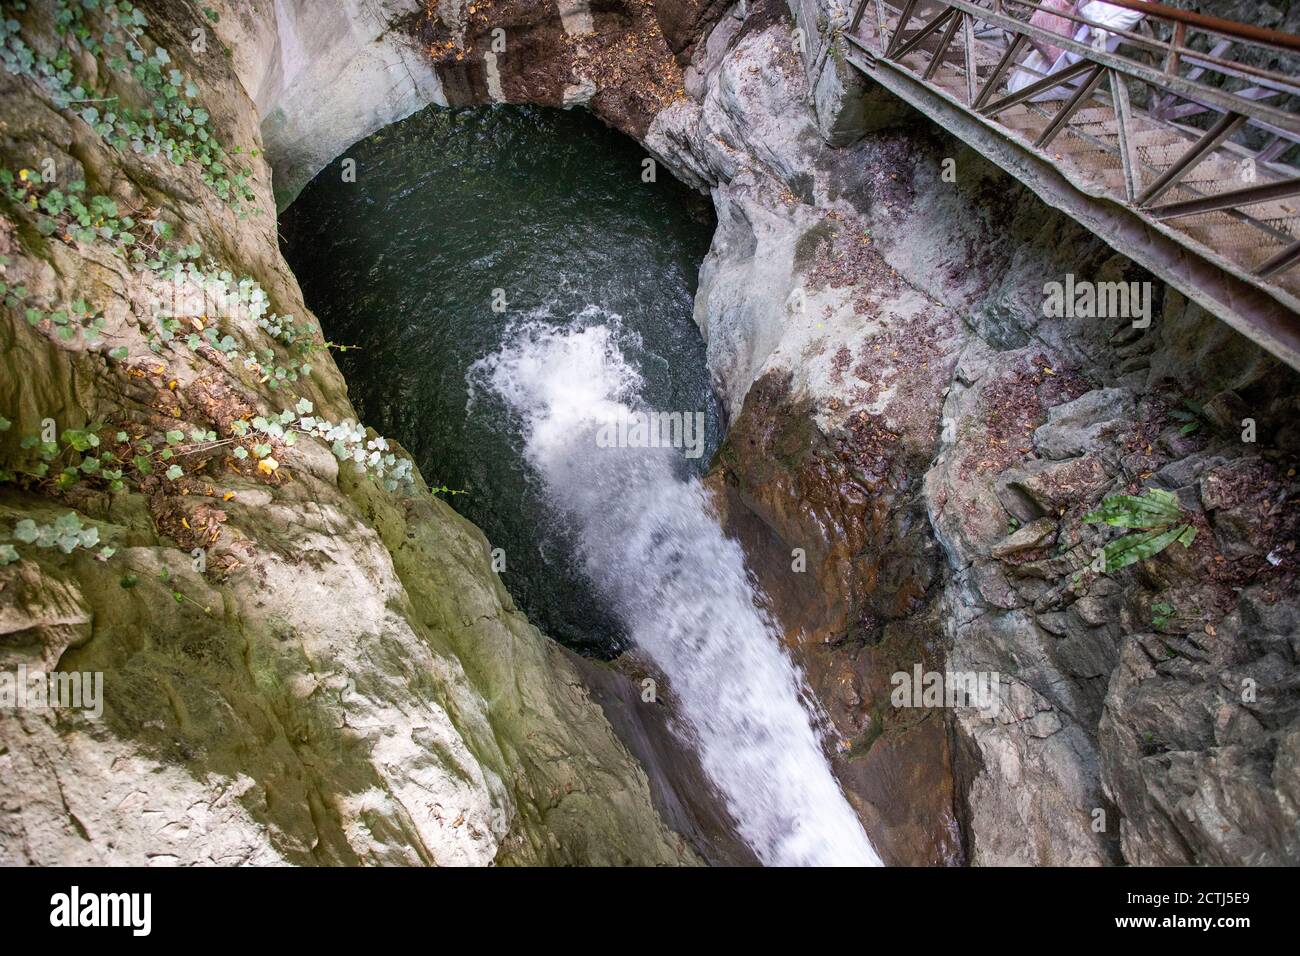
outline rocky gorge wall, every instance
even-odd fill
[[[740,537],[840,742],[834,769],[889,862],[1003,864],[1285,863],[1300,859],[1300,700],[1293,682],[1297,661],[1296,530],[1297,376],[1170,289],[1152,282],[1153,320],[1145,331],[1126,319],[1045,318],[1046,283],[1152,279],[951,137],[865,88],[824,45],[848,8],[802,0],[785,23],[771,10],[733,11],[695,51],[701,92],[657,115],[646,144],[684,177],[712,193],[720,224],[702,273],[695,311],[732,424],[711,476],[726,524]],[[1083,518],[1108,494],[1168,490],[1198,530],[1196,540],[1109,575],[1094,571],[1094,553],[1115,534]],[[999,675],[998,707],[909,710],[892,706],[890,675],[922,668]]]
[[[612,126],[641,139],[656,113],[682,92],[682,67],[698,42],[729,4],[723,0],[560,0],[554,3],[531,0],[352,0],[325,4],[308,0],[226,0],[218,6],[222,13],[211,25],[260,116],[263,139],[276,167],[274,186],[278,207],[284,208],[312,177],[353,143],[427,105],[466,106],[506,102],[563,107],[586,106]]]
[[[54,5],[34,5],[5,30],[0,102],[3,203],[0,207],[0,462],[0,669],[103,673],[102,711],[0,707],[0,861],[9,864],[686,864],[699,858],[656,812],[644,771],[619,741],[570,660],[521,616],[490,566],[484,536],[431,494],[401,449],[360,427],[321,333],[277,247],[268,148],[294,150],[293,125],[324,115],[321,101],[302,105],[290,71],[259,85],[248,78],[276,74],[262,52],[279,48],[282,66],[314,53],[283,54],[286,38],[250,16],[285,15],[290,5],[163,3],[105,14],[73,8],[72,39],[58,39]],[[407,106],[355,103],[365,125]],[[152,95],[167,125],[140,119]]]
[[[580,104],[644,143],[674,174],[711,195],[720,223],[702,273],[695,313],[732,426],[711,478],[724,522],[741,539],[839,743],[833,764],[873,839],[893,863],[1277,862],[1297,857],[1293,608],[1296,378],[1173,290],[1152,282],[1156,316],[1145,335],[1121,322],[1043,319],[1043,286],[1066,276],[1150,280],[1100,241],[897,102],[865,87],[831,42],[849,16],[849,5],[818,0],[733,4],[611,2],[587,5],[431,4],[413,29],[428,47],[449,102]],[[1114,534],[1081,519],[1107,494],[1154,486],[1175,492],[1202,531],[1190,552],[1177,547],[1112,577],[1088,570],[1094,551]],[[889,705],[890,675],[916,666],[999,673],[999,710],[901,710]],[[1242,417],[1257,420],[1257,442],[1239,441]],[[1187,400],[1199,409],[1197,431],[1185,435]],[[956,160],[956,182],[941,179],[941,160]],[[1259,694],[1244,701],[1241,682],[1255,681]],[[810,571],[790,571],[798,547]]]
[[[319,335],[275,246],[270,179],[281,204],[351,142],[429,102],[582,104],[641,141],[673,173],[711,195],[719,220],[694,307],[731,430],[709,477],[725,527],[740,539],[832,732],[834,769],[882,856],[896,864],[1295,862],[1300,789],[1295,570],[1297,378],[1174,291],[1155,284],[1152,324],[1043,317],[1043,284],[1066,276],[1146,280],[1132,265],[932,125],[865,89],[825,44],[848,9],[818,0],[733,5],[697,2],[343,4],[222,0],[216,22],[187,5],[149,3],[150,37],[182,57],[221,131],[245,147],[257,216],[243,221],[200,177],[105,147],[82,122],[4,73],[3,155],[34,170],[45,156],[145,219],[160,219]],[[626,684],[570,661],[524,621],[487,567],[482,537],[421,488],[395,494],[337,464],[324,443],[275,439],[272,473],[200,451],[178,487],[154,478],[126,494],[24,481],[0,486],[9,521],[75,509],[120,551],[107,559],[19,547],[23,560],[2,567],[7,659],[101,669],[123,689],[102,722],[5,715],[0,845],[12,861],[507,862],[679,862],[695,857],[654,811],[691,836],[700,813],[669,811],[672,781],[691,777],[635,719]],[[83,298],[105,303],[104,347],[61,341],[52,320],[33,329],[5,310],[4,458],[33,458],[19,443],[47,417],[75,430],[96,419],[162,448],[175,422],[242,444],[234,423],[280,411],[283,393],[209,341],[153,354],[149,282],[91,244],[41,235],[31,211],[7,209],[5,281],[44,305]],[[1106,494],[1148,487],[1172,491],[1199,530],[1196,540],[1109,576],[1090,571],[1094,550],[1115,534],[1082,519]],[[997,709],[894,708],[890,676],[917,666],[998,673]],[[355,414],[326,351],[292,389],[333,423]],[[219,328],[291,368],[298,357],[242,308]],[[198,529],[220,537],[205,575],[190,569]],[[220,38],[206,56],[184,53],[197,27]],[[626,747],[589,697],[579,671],[608,708]],[[358,595],[343,621],[332,611],[339,593]],[[1245,417],[1257,422],[1256,442],[1239,440]],[[1188,398],[1200,426],[1186,434]],[[733,847],[712,858],[746,861]]]

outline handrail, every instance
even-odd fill
[[[1038,38],[1093,62],[1181,96],[1210,104],[1223,111],[1240,112],[1265,120],[1291,133],[1300,134],[1300,116],[1259,101],[1248,101],[1228,91],[1166,73],[1115,52],[1096,49],[1090,45],[1036,26],[984,5],[988,0],[943,0],[944,6],[958,8],[982,21],[1023,36]],[[1027,7],[1032,7],[1033,3],[1023,3]]]
[[[1103,0],[1113,5],[1202,29],[1223,36],[1258,43],[1300,53],[1300,35],[1290,34],[1255,25],[1242,23],[1169,6],[1152,0]]]
[[[1178,26],[1189,26],[1225,39],[1257,44],[1300,53],[1300,36],[1255,26],[1192,13],[1145,0],[1101,0],[1108,4],[1143,13],[1152,20],[1169,20],[1175,24],[1175,34],[1167,40],[1144,36],[1134,31],[1105,26],[1072,11],[1049,10],[1042,6],[1044,0],[994,0],[993,12],[1005,11],[1008,4],[1031,12],[1044,11],[1081,26],[1105,29],[1109,35],[1120,37],[1129,43],[1151,50],[1190,55],[1205,53],[1185,47],[1185,31],[1178,30]],[[1265,76],[1270,72],[1219,59],[1210,54],[1210,62]],[[1184,15],[1179,17],[1170,16],[1170,12]]]
[[[1075,39],[1089,34],[1029,22],[1025,12],[1042,9],[1037,0],[859,0],[838,36],[850,45],[843,60],[959,136],[1031,188],[1294,368],[1300,369],[1300,253],[1300,165],[1281,160],[1300,138],[1300,117],[1292,102],[1266,103],[1297,88],[1293,74],[1219,58],[1235,45],[1234,55],[1263,46],[1300,50],[1300,38],[1195,15],[1143,0],[1103,0],[1148,15],[1142,36],[1073,15],[1066,18],[1117,39],[1094,45]],[[1033,38],[1074,55],[1043,70],[1041,62],[1017,62]],[[876,10],[872,45],[855,35],[868,5]],[[1199,79],[1207,72],[1253,83],[1237,91]],[[1204,129],[1178,121],[1190,106],[1214,120]],[[1209,54],[1187,44],[1191,33],[1211,32]],[[1133,98],[1135,83],[1146,87],[1144,102]],[[1053,145],[1068,130],[1073,143]]]

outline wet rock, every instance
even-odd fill
[[[261,121],[263,144],[275,167],[275,196],[281,209],[325,166],[348,147],[377,130],[432,103],[448,105],[443,86],[428,59],[405,38],[399,24],[420,14],[424,5],[418,0],[381,0],[373,4],[356,0],[324,6],[305,0],[269,3],[258,0],[234,0],[212,6],[220,11],[214,23],[199,12],[192,25],[213,33],[229,54],[239,82],[253,100]],[[173,12],[179,27],[182,6]]]
[[[656,0],[654,7],[655,16],[668,46],[681,62],[689,63],[696,46],[700,41],[709,35],[710,29],[727,11],[731,4],[722,0]]]
[[[431,494],[417,472],[411,488],[388,490],[313,438],[277,443],[275,469],[244,465],[187,436],[221,430],[220,448],[238,442],[232,422],[273,415],[303,399],[322,421],[357,420],[346,387],[277,245],[271,176],[255,103],[259,58],[291,36],[263,29],[270,5],[215,3],[222,37],[249,39],[232,60],[213,43],[205,56],[192,51],[185,27],[210,22],[196,5],[171,4],[143,42],[170,47],[173,64],[194,79],[216,129],[248,168],[249,208],[242,217],[202,180],[196,166],[114,150],[85,124],[49,107],[30,84],[0,71],[0,146],[7,167],[35,169],[50,155],[62,183],[83,180],[124,208],[157,218],[235,277],[247,276],[317,349],[294,380],[251,370],[197,335],[209,326],[283,364],[300,355],[269,335],[243,307],[182,317],[196,335],[149,347],[167,281],[122,260],[103,243],[41,234],[15,206],[0,216],[4,279],[43,304],[88,299],[104,316],[103,339],[58,337],[50,321],[31,325],[13,308],[0,314],[0,454],[7,470],[34,457],[23,442],[52,418],[59,430],[90,428],[105,451],[150,436],[163,448],[165,431],[184,429],[181,478],[141,475],[117,492],[91,478],[66,488],[24,476],[0,485],[0,524],[6,543],[22,519],[46,525],[71,512],[115,552],[18,545],[19,560],[0,566],[0,670],[24,666],[103,675],[103,713],[0,708],[0,862],[7,864],[600,864],[691,864],[700,860],[656,813],[646,775],[615,734],[570,661],[520,614],[492,569],[484,536]],[[277,52],[274,62],[304,65],[297,75],[275,75],[272,98],[288,110],[321,68],[348,72],[349,54],[374,25],[346,6],[322,12],[299,35],[306,48]],[[319,130],[323,145],[386,117],[340,98],[337,125]],[[378,48],[354,83],[370,88],[394,63]],[[389,105],[406,103],[419,81],[405,76]],[[278,4],[285,16],[306,16],[305,8]]]
[[[1287,688],[1295,667],[1294,635],[1299,624],[1294,608],[1263,605],[1258,594],[1243,595],[1242,609],[1191,638],[1185,649],[1168,640],[1146,643],[1130,638],[1111,683],[1100,728],[1103,751],[1103,779],[1122,816],[1120,832],[1125,859],[1140,865],[1175,865],[1195,862],[1222,865],[1275,865],[1296,860],[1300,773],[1296,760],[1300,728],[1300,708]]]
[[[1121,389],[1099,389],[1087,393],[1074,401],[1051,408],[1048,413],[1048,423],[1035,430],[1034,439],[1037,449],[1047,457],[1059,461],[1087,454],[1094,454],[1110,446],[1105,437],[1116,432],[1119,425],[1132,419],[1134,403],[1132,395]]]
[[[646,143],[685,178],[712,193],[722,223],[702,276],[695,312],[733,423],[712,475],[724,523],[742,542],[849,760],[835,759],[836,771],[881,851],[891,860],[1085,864],[1298,859],[1288,826],[1296,789],[1289,716],[1296,688],[1269,685],[1282,716],[1267,721],[1218,692],[1178,714],[1178,693],[1222,680],[1212,645],[1232,615],[1294,614],[1294,482],[1296,377],[1178,293],[1157,285],[1152,328],[1043,316],[1043,282],[1070,274],[1116,282],[1149,278],[1075,223],[1051,211],[985,161],[914,115],[873,122],[865,94],[845,82],[825,35],[846,13],[817,0],[800,0],[791,10],[809,43],[799,72],[787,73],[776,28],[750,33],[726,19],[696,53],[687,102],[658,115]],[[1110,575],[1094,570],[1099,551],[1127,531],[1084,520],[1104,497],[1152,487],[1174,491],[1198,537]],[[927,667],[1001,675],[997,707],[932,711],[922,722],[887,704],[881,681],[919,661]],[[919,809],[925,827],[955,827],[951,853],[908,853],[901,835],[915,832],[893,808],[905,790],[879,790],[881,779],[942,794]],[[1148,712],[1137,690],[1162,669],[1181,683]],[[1262,676],[1295,650],[1241,651]],[[1261,469],[1240,428],[1254,418],[1272,466]],[[943,761],[915,731],[927,723],[947,726]],[[1136,728],[1171,741],[1161,755],[1143,751]],[[807,554],[806,575],[788,571],[795,547]],[[956,183],[940,177],[942,160],[956,164]],[[923,780],[903,768],[930,759]]]
[[[1056,522],[1049,518],[1041,518],[1017,530],[1003,541],[993,546],[991,553],[993,557],[1004,558],[1023,551],[1037,549],[1054,536],[1056,529]]]

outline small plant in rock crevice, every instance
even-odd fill
[[[1185,548],[1191,546],[1198,531],[1184,513],[1175,495],[1159,489],[1150,489],[1143,496],[1119,495],[1104,498],[1100,508],[1085,515],[1083,521],[1090,523],[1099,523],[1136,530],[1109,543],[1103,548],[1104,572],[1109,573],[1154,556],[1176,542]]]
[[[252,419],[251,429],[258,434],[292,445],[298,433],[315,437],[326,443],[339,462],[352,462],[359,473],[367,473],[390,492],[403,488],[409,491],[414,487],[414,466],[410,458],[398,458],[382,436],[368,438],[366,429],[358,423],[350,421],[334,422],[310,416],[314,406],[308,399],[300,399],[294,409],[288,409],[269,419],[261,415]],[[266,449],[269,456],[269,445],[259,444],[254,453]]]
[[[1181,407],[1169,411],[1171,417],[1183,423],[1179,429],[1180,435],[1189,435],[1201,429],[1207,420],[1206,412],[1200,404],[1188,398],[1184,398],[1181,403]]]
[[[1152,625],[1157,629],[1163,629],[1172,620],[1175,613],[1175,609],[1172,605],[1162,602],[1155,602],[1150,605],[1152,616]]]
[[[164,567],[156,575],[157,579],[168,591],[171,597],[177,604],[188,603],[210,617],[213,612],[211,606],[203,605],[179,589],[174,577],[168,568]]]
[[[170,242],[174,227],[155,216],[139,221],[129,215],[118,218],[118,205],[106,196],[91,196],[89,207],[78,198],[86,190],[83,182],[69,186],[72,202],[47,203],[56,190],[41,191],[42,180],[36,171],[0,169],[0,185],[5,185],[4,196],[36,217],[38,232],[67,242],[108,243],[111,251],[155,275],[169,287],[166,302],[156,304],[153,316],[155,327],[146,337],[152,352],[159,353],[178,336],[195,352],[204,342],[220,353],[232,356],[274,390],[311,373],[310,355],[330,345],[316,341],[296,324],[293,316],[271,312],[269,298],[256,280],[246,276],[238,277],[209,259],[203,267],[196,264],[203,252],[199,244]],[[84,332],[89,343],[96,343],[104,327],[103,317],[79,298],[80,309],[46,308],[28,299],[25,285],[0,288],[0,298],[8,308],[23,312],[31,326],[54,331],[65,342]],[[210,317],[231,317],[238,311],[246,315],[274,341],[299,355],[281,363],[270,348],[251,348],[239,353],[235,337],[218,332]],[[127,358],[125,346],[111,350],[112,359]],[[0,272],[10,263],[5,256]],[[48,210],[58,210],[56,220]]]
[[[0,468],[0,481],[16,481],[24,477],[37,481],[50,480],[58,490],[65,491],[77,486],[84,477],[92,477],[113,492],[125,488],[121,463],[110,451],[100,451],[100,438],[95,432],[96,425],[86,429],[65,429],[57,440],[49,441],[38,435],[28,435],[21,440],[20,447],[26,451],[33,451],[39,460],[11,468]],[[9,423],[5,420],[6,431]]]
[[[254,462],[258,475],[275,476],[281,464],[273,455],[275,444],[293,445],[301,434],[321,439],[340,462],[348,460],[391,492],[414,489],[414,466],[410,459],[396,455],[382,436],[369,437],[366,428],[353,421],[335,422],[309,415],[314,405],[303,397],[293,407],[273,416],[252,415],[232,421],[224,438],[211,429],[191,428],[188,438],[182,429],[168,430],[160,442],[119,429],[107,448],[100,447],[105,424],[99,421],[80,429],[65,429],[56,441],[32,434],[23,438],[21,448],[33,452],[37,460],[14,468],[0,468],[0,481],[24,481],[67,492],[86,480],[115,493],[157,475],[171,483],[187,477],[181,460],[193,456],[200,464],[215,452]],[[291,317],[269,313],[269,299],[254,279],[235,280],[231,273],[211,267],[206,271],[189,262],[173,266],[172,278],[196,284],[203,302],[211,297],[243,309],[269,335],[310,355],[310,347],[327,347],[301,338]],[[273,350],[239,352],[233,335],[222,334],[198,316],[186,316],[196,330],[182,336],[181,318],[161,308],[155,316],[160,328],[150,347],[159,352],[180,340],[197,354],[205,346],[237,360],[260,376],[258,382],[274,389],[310,371],[309,364],[274,365]],[[3,287],[6,305],[16,309],[26,301],[26,289]],[[33,325],[58,324],[60,317],[44,311],[36,314]],[[94,314],[80,299],[73,310],[78,316]],[[102,330],[101,322],[87,326],[88,337]],[[126,359],[124,347],[110,351],[112,358]],[[434,493],[460,493],[444,486],[430,489]],[[137,369],[130,369],[130,375],[144,375]]]
[[[171,301],[160,305],[154,310],[155,331],[149,335],[150,349],[157,353],[181,340],[195,353],[205,344],[257,375],[259,382],[276,391],[312,372],[312,363],[295,358],[279,361],[273,348],[255,347],[241,351],[234,336],[220,333],[215,323],[221,319],[241,315],[253,322],[269,337],[302,358],[309,358],[314,351],[322,347],[296,325],[294,317],[270,312],[270,298],[256,281],[248,276],[239,278],[210,261],[203,268],[192,261],[173,264],[164,277],[171,285]]]
[[[281,391],[311,372],[310,357],[317,351],[348,347],[318,340],[288,317],[271,311],[269,297],[253,278],[236,276],[210,260],[200,267],[201,246],[173,241],[176,227],[155,210],[92,192],[81,178],[64,185],[46,180],[34,169],[0,169],[0,196],[29,218],[37,235],[64,243],[99,246],[165,283],[197,289],[201,306],[190,310],[170,303],[154,309],[143,337],[155,355],[183,346],[209,362],[254,373],[256,384]],[[197,101],[198,87],[172,66],[165,48],[146,51],[143,39],[149,21],[132,3],[107,0],[56,0],[52,16],[55,37],[31,43],[16,15],[0,15],[0,66],[39,85],[57,109],[70,111],[114,149],[166,157],[178,166],[194,160],[202,166],[205,183],[235,204],[255,198],[245,185],[249,172],[228,170],[229,155],[210,130],[208,113]],[[21,443],[30,460],[0,471],[0,480],[66,493],[84,482],[113,493],[146,482],[183,482],[192,461],[200,472],[214,455],[256,462],[254,473],[273,478],[280,467],[272,452],[306,434],[323,440],[340,461],[349,461],[391,491],[414,486],[414,463],[395,454],[382,436],[369,437],[364,427],[351,421],[335,422],[310,416],[311,402],[298,398],[292,409],[273,416],[246,415],[219,432],[205,427],[168,430],[165,435],[131,434],[137,426],[125,425],[114,434],[102,421],[63,431],[56,440],[27,435]],[[38,331],[64,343],[82,339],[92,346],[109,337],[104,314],[83,296],[68,303],[42,301],[18,281],[11,286],[4,274],[10,260],[0,260],[0,301]],[[125,92],[97,89],[76,77],[80,55],[88,55],[116,74],[129,74],[153,100],[146,108],[124,102]],[[298,354],[288,359],[220,324],[232,318],[249,319],[276,344]],[[126,361],[131,353],[122,345],[105,349],[110,359]],[[133,378],[150,374],[137,362],[125,369]],[[157,410],[177,416],[180,408],[167,401]],[[17,15],[28,9],[24,2],[7,5]]]
[[[0,278],[0,300],[7,308],[20,313],[31,327],[54,333],[62,341],[71,342],[80,337],[89,345],[98,345],[104,336],[106,321],[102,313],[91,307],[83,297],[57,308],[46,307],[29,295],[27,287],[21,283],[10,286],[6,278]],[[128,355],[124,346],[110,348],[108,353],[111,358],[123,360]],[[0,276],[5,276],[10,260],[8,256],[0,255]]]
[[[368,474],[390,492],[414,490],[414,462],[396,455],[382,436],[369,437],[366,428],[352,421],[335,422],[312,416],[313,404],[304,397],[293,407],[270,417],[259,415],[231,421],[227,437],[221,437],[215,430],[200,428],[166,430],[161,436],[140,434],[133,436],[124,429],[114,430],[101,421],[82,428],[64,430],[51,442],[38,435],[24,435],[19,446],[33,458],[0,470],[0,481],[50,487],[65,493],[85,483],[113,492],[138,487],[153,477],[176,483],[197,469],[185,463],[195,462],[199,471],[210,457],[229,455],[238,463],[248,462],[258,475],[269,477],[279,473],[280,463],[274,456],[276,446],[292,447],[304,435],[322,440],[340,462],[352,462],[360,473]],[[1,431],[10,428],[9,420],[0,417]]]
[[[76,513],[70,511],[49,524],[39,524],[31,519],[18,520],[11,536],[22,544],[42,549],[57,549],[65,554],[71,554],[80,549],[92,552],[96,560],[106,563],[118,550],[106,544],[94,550],[99,541],[98,528],[85,526]],[[155,576],[176,603],[188,603],[210,617],[213,613],[211,606],[205,606],[180,590],[171,572],[165,566]],[[128,564],[118,583],[123,590],[133,590],[141,580],[139,571]],[[20,561],[22,557],[13,544],[0,543],[0,567]]]

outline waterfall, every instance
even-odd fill
[[[471,394],[481,390],[498,395],[521,428],[526,462],[544,484],[547,501],[574,526],[586,575],[612,606],[636,645],[665,674],[678,720],[737,822],[740,833],[766,865],[880,865],[879,859],[832,774],[804,700],[802,676],[781,647],[777,631],[748,576],[739,544],[724,536],[704,488],[684,471],[681,452],[670,448],[601,447],[600,429],[641,410],[640,377],[618,348],[615,316],[596,322],[598,310],[590,309],[571,326],[559,328],[532,320],[513,327],[500,349],[470,369]]]

